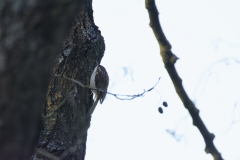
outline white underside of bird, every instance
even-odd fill
[[[94,69],[90,79],[90,88],[96,88],[95,82],[95,78],[98,66],[98,64]],[[92,90],[92,91],[94,94],[94,99],[96,99],[97,93],[97,91],[96,90]]]
[[[109,82],[109,78],[108,74],[106,70],[103,66],[99,65],[97,65],[94,69],[91,75],[90,80],[90,85],[89,85],[93,94],[94,94],[94,102],[92,106],[87,114],[88,118],[92,114],[97,105],[98,101],[102,104],[106,96],[108,86]]]

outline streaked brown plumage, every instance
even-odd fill
[[[99,99],[101,104],[102,104],[106,96],[107,88],[108,88],[109,81],[109,77],[107,72],[105,68],[101,65],[97,65],[94,69],[90,79],[90,86],[91,88],[95,88],[101,90],[106,91],[106,92],[102,92],[97,90],[92,90],[95,96],[94,100],[94,104],[93,105],[89,111],[88,115],[90,116],[93,112],[98,102]]]

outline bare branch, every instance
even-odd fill
[[[144,96],[144,94],[153,90],[159,82],[161,77],[159,77],[159,78],[155,85],[147,90],[145,90],[141,93],[134,95],[129,95],[117,94],[109,92],[103,91],[105,90],[101,90],[96,88],[92,88],[87,85],[85,85],[82,83],[78,81],[71,78],[65,77],[66,76],[57,75],[53,75],[56,77],[62,77],[71,81],[85,88],[88,88],[92,90],[98,90],[96,91],[106,92],[108,94],[112,95],[113,96],[118,99],[123,100],[130,100],[140,97]],[[125,98],[120,98],[122,97],[127,97]]]
[[[206,153],[210,153],[214,158],[214,160],[223,160],[223,159],[221,155],[218,151],[213,143],[214,135],[215,134],[210,133],[203,122],[199,115],[199,111],[195,106],[188,96],[184,88],[183,89],[182,81],[177,72],[174,65],[176,61],[178,58],[172,53],[171,49],[171,45],[167,39],[166,38],[161,27],[158,16],[158,11],[156,7],[155,2],[154,0],[145,0],[145,4],[146,8],[147,9],[149,14],[150,24],[149,24],[152,29],[155,36],[158,42],[160,49],[160,53],[162,57],[165,67],[174,85],[176,91],[178,95],[183,103],[185,107],[189,112],[193,120],[193,125],[194,125],[198,128],[204,139],[206,147],[205,146],[205,151]]]

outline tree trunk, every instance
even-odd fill
[[[105,47],[103,38],[97,26],[95,26],[93,18],[92,2],[91,0],[87,0],[79,14],[76,18],[68,36],[64,41],[61,54],[55,64],[53,71],[53,76],[48,89],[46,101],[43,108],[44,122],[44,128],[41,133],[37,147],[38,149],[32,158],[57,159],[57,157],[63,159],[71,159],[84,160],[85,156],[87,135],[87,131],[90,125],[90,117],[86,117],[86,115],[93,103],[92,96],[90,89],[82,87],[65,77],[79,81],[85,85],[89,85],[90,76],[95,66],[100,63],[104,53]],[[55,158],[51,157],[55,154]]]
[[[76,43],[76,47],[72,53],[66,66],[65,74],[79,80],[86,82],[90,73],[90,68],[93,68],[93,63],[86,63],[87,59],[91,57],[98,57],[98,61],[102,56],[104,47],[102,38],[93,23],[91,5],[91,1],[83,0],[74,0],[28,1],[21,0],[17,1],[8,0],[0,1],[0,159],[12,160],[13,159],[28,159],[31,155],[37,142],[41,128],[40,117],[46,94],[48,95],[48,100],[45,106],[45,113],[51,111],[50,103],[55,104],[60,101],[59,95],[67,92],[74,85],[60,79],[53,79],[48,92],[47,91],[48,86],[51,79],[52,70],[56,57],[59,53],[63,39],[70,27],[78,11],[82,12],[74,25],[76,28],[72,30],[71,34],[65,42],[63,50],[69,46],[68,42]],[[84,128],[81,124],[81,115],[80,110],[86,110],[87,105],[92,102],[84,103],[91,98],[87,94],[88,90],[77,87],[76,102],[81,102],[81,105],[71,105],[68,103],[59,110],[57,118],[56,125],[49,129],[54,130],[50,133],[55,137],[49,137],[49,132],[43,131],[41,137],[47,138],[47,144],[50,140],[54,144],[58,144],[59,140],[64,143],[60,146],[69,146],[69,142],[64,135],[69,134],[67,137],[72,137],[72,143],[79,137],[81,129]],[[54,73],[62,69],[62,62],[54,68]],[[39,141],[39,147],[46,148],[42,145]],[[99,49],[93,45],[103,46]],[[67,106],[69,112],[64,112]],[[71,112],[76,114],[69,114],[70,110],[76,112]],[[100,50],[98,52],[93,51]],[[84,99],[86,97],[90,98]]]

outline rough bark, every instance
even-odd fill
[[[205,153],[209,153],[213,156],[214,160],[223,160],[223,159],[220,153],[215,146],[213,142],[214,138],[215,138],[214,134],[210,133],[201,118],[199,114],[199,111],[194,104],[190,99],[187,94],[182,84],[182,81],[177,72],[175,67],[175,63],[178,58],[172,53],[171,49],[171,45],[167,39],[161,27],[158,15],[159,15],[158,11],[156,7],[155,2],[154,0],[145,0],[145,4],[146,8],[147,9],[149,14],[150,24],[149,24],[152,29],[160,48],[160,54],[163,60],[163,62],[168,73],[172,81],[176,91],[183,104],[188,111],[191,116],[193,120],[193,125],[197,127],[201,134],[205,142],[206,147],[205,148]]]
[[[3,0],[0,3],[0,159],[28,159],[31,155],[36,144],[40,129],[40,116],[45,97],[50,80],[53,66],[57,55],[59,54],[63,39],[67,34],[76,14],[82,7],[85,1],[69,0],[33,1],[17,0],[19,1]]]
[[[89,80],[92,72],[95,66],[100,63],[104,53],[105,47],[103,38],[97,26],[95,26],[93,18],[92,2],[91,0],[87,0],[79,14],[76,18],[68,36],[64,41],[61,54],[55,64],[53,71],[53,75],[59,75],[57,76],[53,76],[48,89],[46,101],[44,105],[43,112],[44,128],[41,133],[36,152],[32,157],[32,159],[36,158],[51,159],[71,159],[84,160],[85,156],[87,135],[87,131],[90,125],[90,121],[91,117],[86,117],[87,112],[93,104],[92,95],[90,89],[82,87],[66,78],[67,77],[79,81],[85,85],[89,85]]]

